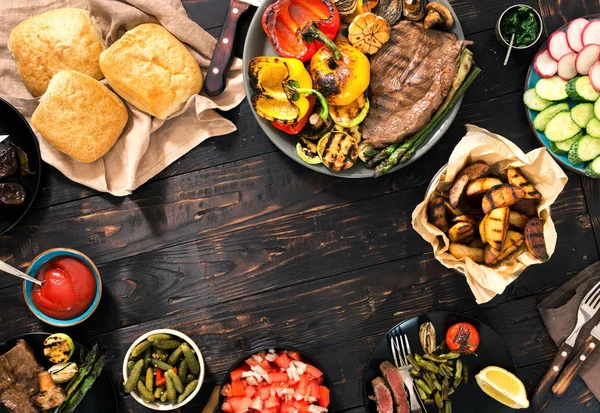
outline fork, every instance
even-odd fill
[[[408,338],[406,334],[400,336],[400,338],[392,334],[390,339],[390,343],[395,365],[399,371],[402,379],[409,391],[411,412],[423,412],[428,413],[420,398],[415,390],[415,386],[412,378],[409,372],[411,366],[406,356],[412,354],[408,340]]]
[[[578,312],[577,321],[575,327],[569,336],[560,347],[556,356],[549,369],[540,382],[534,394],[532,401],[534,408],[539,408],[544,400],[544,396],[548,391],[556,379],[570,354],[573,350],[577,337],[581,329],[596,313],[600,307],[600,282],[597,282],[588,292],[581,301]]]

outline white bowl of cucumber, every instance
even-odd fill
[[[130,347],[125,356],[123,364],[123,374],[125,391],[130,394],[138,403],[152,410],[167,411],[179,409],[188,403],[198,394],[203,382],[205,371],[204,361],[200,350],[191,338],[181,332],[170,329],[157,329],[144,334],[137,339]]]

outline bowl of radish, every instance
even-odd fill
[[[227,413],[243,413],[249,411],[264,413],[331,413],[331,384],[324,374],[323,369],[315,360],[290,347],[266,347],[254,351],[242,358],[232,366],[222,382],[219,403],[220,411]]]
[[[527,109],[528,120],[535,135],[561,165],[576,173],[594,178],[600,178],[600,15],[592,15],[574,20],[553,32],[534,58],[527,76],[523,100]]]

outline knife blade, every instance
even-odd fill
[[[559,397],[563,395],[578,372],[592,353],[600,344],[600,322],[592,329],[589,337],[585,341],[578,352],[567,366],[555,383],[552,388],[552,392]]]
[[[225,88],[225,77],[230,63],[234,48],[237,25],[242,14],[248,10],[251,6],[260,6],[264,0],[230,0],[230,7],[219,39],[216,46],[206,77],[204,84],[204,89],[209,96],[216,96],[223,92]]]

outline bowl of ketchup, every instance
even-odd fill
[[[23,293],[26,304],[35,316],[47,324],[60,327],[68,327],[76,325],[86,320],[96,309],[100,301],[102,293],[102,283],[99,271],[89,257],[76,250],[64,248],[54,248],[46,251],[37,256],[31,263],[26,272],[44,283],[41,287],[28,281],[23,282]]]

